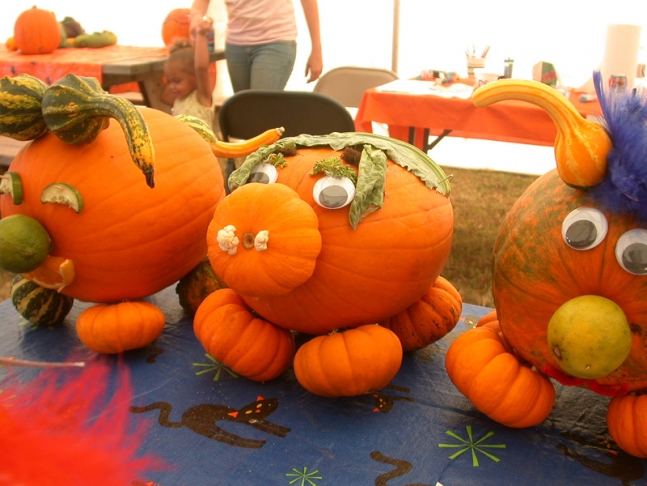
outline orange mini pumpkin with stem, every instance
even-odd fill
[[[420,300],[437,280],[449,254],[453,229],[453,217],[447,176],[428,156],[411,145],[396,140],[365,133],[334,133],[326,136],[302,136],[283,139],[250,155],[228,181],[233,190],[216,209],[207,234],[210,261],[214,269],[254,312],[278,327],[311,335],[326,335],[342,328],[354,329],[367,324],[374,324],[403,311]],[[378,353],[381,345],[366,338],[364,346]],[[390,380],[394,374],[383,371],[381,378]],[[355,366],[372,367],[366,362],[357,362]],[[366,372],[373,377],[377,370],[372,368]],[[340,384],[339,393],[348,394]]]
[[[162,39],[165,45],[170,46],[176,39],[189,39],[190,18],[191,10],[188,8],[178,8],[170,11],[165,18],[162,25]]]
[[[14,28],[14,34],[15,46],[24,54],[48,54],[53,52],[59,45],[61,41],[61,32],[59,24],[53,12],[34,7],[22,12],[15,21]]]

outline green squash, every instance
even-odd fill
[[[204,299],[213,292],[228,286],[216,274],[209,262],[208,258],[206,258],[177,283],[176,289],[179,299],[180,304],[187,313],[194,315],[197,309]]]
[[[74,299],[59,293],[56,290],[44,288],[19,274],[13,278],[11,289],[11,299],[14,306],[21,316],[36,325],[51,326],[62,323],[73,306]]]
[[[7,76],[0,79],[0,135],[9,137],[16,140],[23,141],[32,140],[40,137],[47,133],[48,129],[41,110],[41,105],[43,96],[48,87],[44,82],[34,77],[24,74],[12,78]]]

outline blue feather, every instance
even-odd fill
[[[601,106],[604,119],[603,123],[610,136],[613,146],[607,156],[607,176],[600,184],[590,189],[591,195],[602,208],[614,213],[632,213],[642,222],[647,222],[647,94],[641,90],[606,90],[600,72],[595,70],[593,77],[597,95]]]

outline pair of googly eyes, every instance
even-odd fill
[[[608,230],[608,223],[604,214],[595,208],[583,207],[574,210],[565,218],[562,224],[562,236],[567,245],[576,250],[587,250],[596,247],[606,237]],[[647,275],[647,229],[637,228],[625,232],[618,240],[615,247],[615,255],[618,262],[627,272],[637,275]]]
[[[344,177],[341,178],[326,176],[319,179],[315,184],[313,190],[313,197],[316,203],[320,206],[327,209],[339,209],[351,203],[355,195],[355,186],[351,180]],[[255,166],[251,171],[248,179],[248,183],[254,182],[268,184],[275,183],[278,178],[278,171],[276,167],[269,163],[262,163]]]

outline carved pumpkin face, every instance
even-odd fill
[[[399,312],[418,300],[430,287],[439,275],[449,255],[453,226],[453,212],[448,196],[449,188],[444,173],[425,154],[406,144],[367,134],[332,134],[325,137],[302,136],[283,140],[250,156],[245,163],[229,180],[230,186],[241,183],[218,207],[208,230],[209,257],[213,267],[229,286],[241,294],[249,306],[266,319],[282,327],[313,334],[322,334],[341,327],[352,327],[375,322]],[[273,151],[296,144],[295,153],[281,156],[283,164],[256,164],[257,159],[277,156]],[[358,147],[360,152],[365,145],[357,168],[342,160],[344,146]],[[393,157],[412,166],[439,189],[431,189],[416,175],[394,162]],[[338,171],[338,177],[312,171],[323,162],[334,165],[328,172]],[[342,174],[348,170],[357,175],[357,186]],[[248,180],[263,180],[271,183],[261,184]]]
[[[115,120],[91,143],[74,145],[63,142],[51,133],[27,144],[14,159],[8,170],[19,175],[22,181],[23,202],[16,205],[7,193],[0,197],[1,215],[23,214],[34,218],[44,226],[51,239],[50,256],[71,260],[74,267],[74,281],[62,289],[63,294],[85,301],[106,302],[140,298],[154,293],[177,281],[199,263],[206,254],[206,230],[216,205],[224,196],[224,186],[220,169],[208,143],[189,126],[160,111],[143,108],[142,113],[146,121],[155,152],[155,188],[147,186],[140,170],[133,164],[123,131]],[[41,194],[52,183],[62,183],[74,189],[82,199],[84,205],[78,213],[71,207],[53,202],[41,203]]]

